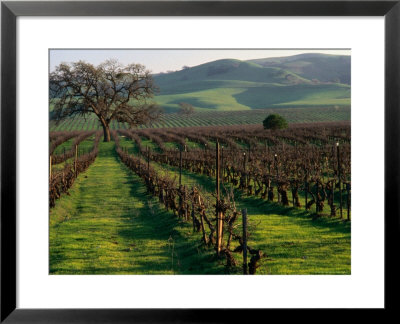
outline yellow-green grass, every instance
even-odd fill
[[[120,141],[120,145],[123,149],[127,149],[128,153],[133,154],[138,154],[139,152],[138,147],[135,142],[132,141],[129,137],[123,136],[119,136]],[[156,143],[149,139],[142,136],[141,140],[141,144],[142,148],[146,150],[148,147],[150,150],[154,150],[160,152],[160,149]]]
[[[260,249],[265,252],[268,256],[262,260],[261,265],[257,272],[259,274],[351,274],[351,223],[335,218],[323,217],[315,218],[313,212],[306,211],[302,208],[284,207],[276,203],[271,203],[255,197],[248,197],[239,190],[235,190],[235,202],[238,210],[247,209],[251,235],[249,245],[253,248]],[[183,170],[182,175],[182,183],[190,187],[194,185],[200,186],[208,197],[213,200],[212,195],[215,190],[215,180],[209,177],[196,174]],[[153,166],[173,176],[178,174],[178,168],[152,163]],[[241,254],[235,254],[237,261],[242,263]],[[241,224],[241,216],[236,223]],[[300,198],[304,206],[304,197]]]
[[[305,98],[307,99],[289,102],[281,104],[276,104],[277,107],[291,107],[295,106],[300,107],[305,107],[320,106],[322,101],[318,98]],[[329,106],[338,106],[338,107],[350,105],[350,98],[327,98],[329,99],[324,99],[324,105]]]
[[[146,138],[147,137],[142,137],[141,140],[141,145],[143,148],[147,148],[147,147],[152,150],[159,150],[159,148],[157,144],[150,139]]]
[[[174,142],[164,142],[164,144],[165,148],[169,150],[174,150],[174,149],[176,150],[180,148],[178,147],[180,147],[178,143]]]
[[[75,139],[76,138],[72,138],[64,142],[57,146],[53,152],[53,154],[63,154],[64,150],[67,151],[70,149],[71,149],[73,143]]]
[[[50,211],[50,274],[189,274],[208,273],[212,274],[223,273],[224,269],[221,260],[217,260],[212,249],[206,249],[201,245],[199,233],[193,234],[190,224],[180,222],[176,216],[159,206],[158,200],[148,195],[141,179],[136,176],[125,166],[120,161],[114,150],[114,142],[101,143],[98,157],[85,173],[81,173],[68,194],[58,200],[55,207]]]
[[[139,152],[137,145],[128,137],[124,136],[119,136],[120,144],[120,146],[128,151],[128,153],[133,154],[138,154]],[[149,142],[151,142],[150,140]],[[143,144],[143,141],[142,142]]]
[[[197,109],[203,111],[208,109],[213,110],[249,110],[250,107],[241,104],[235,99],[234,95],[238,94],[246,90],[245,88],[221,88],[217,89],[211,89],[186,93],[182,93],[169,95],[160,95],[155,97],[155,102],[167,111],[173,111],[179,109],[179,102],[187,102],[193,105]]]
[[[201,144],[196,142],[190,141],[190,140],[186,138],[185,140],[186,144],[186,146],[189,150],[192,149],[197,149],[204,148],[204,145]]]

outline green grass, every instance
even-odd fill
[[[297,85],[273,87],[268,86],[266,87],[251,88],[234,96],[238,102],[253,108],[278,107],[319,107],[348,106],[350,105],[350,86],[337,84],[317,85],[312,85],[304,84],[302,85]]]
[[[142,181],[120,162],[114,150],[114,142],[100,144],[99,156],[90,168],[80,175],[70,191],[70,195],[65,195],[56,202],[56,206],[50,212],[50,274],[171,274],[222,273],[224,269],[219,260],[215,260],[213,250],[201,247],[199,233],[193,234],[190,225],[178,221],[177,217],[161,208],[157,200],[147,195]]]
[[[62,143],[56,147],[53,153],[54,154],[63,154],[64,150],[67,151],[71,149],[72,145],[75,140],[75,137],[74,137]]]
[[[351,274],[351,241],[350,224],[336,219],[323,218],[313,219],[310,214],[302,209],[286,208],[274,203],[265,202],[259,199],[244,197],[238,200],[238,207],[247,207],[248,219],[256,223],[260,222],[253,233],[249,241],[268,254],[270,260],[266,261],[260,269],[260,274]]]

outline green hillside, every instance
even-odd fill
[[[272,67],[286,69],[304,78],[311,80],[315,79],[321,82],[338,82],[346,84],[350,84],[351,78],[351,57],[343,55],[332,55],[315,53],[311,54],[303,54],[287,57],[273,58],[257,59],[248,61],[248,62],[255,63],[267,68],[271,68]]]
[[[348,57],[344,59],[328,56],[316,57],[316,67],[312,70],[312,57],[305,63],[306,58],[288,63],[289,58],[256,60],[249,62],[231,59],[225,59],[212,62],[170,73],[158,74],[153,77],[160,90],[155,100],[166,112],[173,112],[177,110],[180,102],[187,102],[194,106],[198,111],[215,110],[243,110],[286,107],[319,107],[350,106],[350,85],[345,83],[339,83],[338,72],[343,74],[347,71],[348,77],[341,77],[346,81],[350,79],[350,69],[346,62]],[[323,61],[334,59],[335,64],[325,64],[327,71],[323,70],[324,66]],[[317,74],[323,81],[315,79]],[[304,65],[303,70],[297,67]],[[343,66],[336,68],[341,62]]]
[[[177,84],[185,87],[186,83],[211,81],[215,80],[217,81],[230,80],[254,82],[286,84],[299,83],[310,83],[310,81],[300,77],[293,73],[280,68],[272,67],[262,67],[261,65],[249,62],[231,59],[223,59],[188,68],[173,73],[157,75],[155,79],[163,91],[173,90]]]

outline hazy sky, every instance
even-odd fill
[[[51,71],[62,62],[68,63],[82,60],[97,65],[106,60],[111,58],[119,60],[122,64],[135,63],[139,63],[145,65],[145,67],[154,73],[165,72],[169,70],[180,70],[184,66],[193,66],[212,61],[227,58],[245,60],[261,58],[287,56],[305,53],[320,53],[331,54],[350,55],[350,50],[340,50],[336,49],[328,50],[311,49],[304,50],[300,49],[290,50],[275,49],[271,50],[234,50],[230,49],[216,50],[204,50],[200,49],[192,50],[150,50],[146,49],[140,50],[136,49],[132,50],[123,49],[119,50],[112,49],[108,50],[91,49],[87,50],[63,49],[61,50],[55,49],[50,51],[50,69]]]

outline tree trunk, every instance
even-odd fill
[[[110,142],[111,140],[110,130],[109,125],[104,125],[103,123],[102,127],[103,125],[104,138],[104,142]]]

